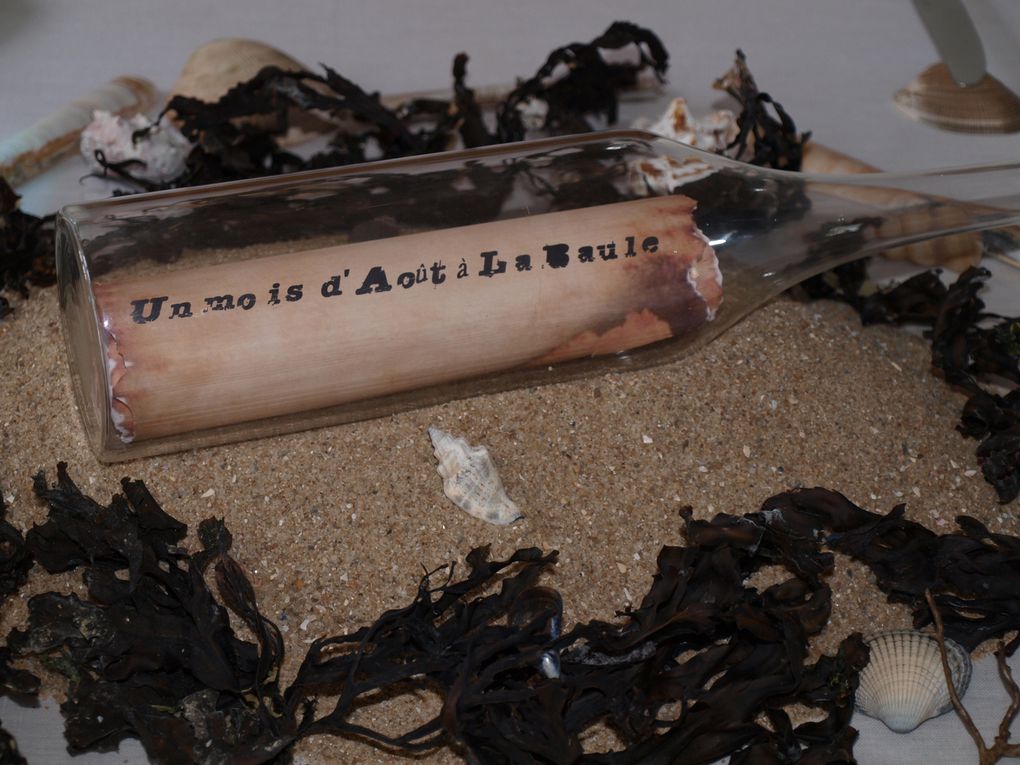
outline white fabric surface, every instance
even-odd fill
[[[909,121],[894,108],[890,95],[936,59],[934,50],[908,0],[754,0],[646,0],[642,2],[615,0],[517,0],[499,3],[465,0],[406,1],[386,0],[269,2],[265,0],[220,0],[215,4],[194,0],[0,0],[0,136],[16,132],[92,87],[124,73],[146,76],[163,89],[169,88],[193,47],[223,35],[267,40],[310,65],[325,62],[368,89],[397,92],[447,87],[453,54],[468,52],[471,85],[500,84],[533,72],[552,48],[577,39],[591,39],[615,19],[628,19],[655,29],[672,54],[667,93],[685,95],[698,114],[722,99],[709,85],[730,65],[734,48],[743,47],[761,87],[775,94],[795,118],[821,142],[891,170],[918,170],[934,167],[1020,159],[1020,137],[951,134]],[[858,714],[857,758],[864,765],[966,765],[977,761],[972,744],[954,715],[939,718],[905,738]],[[987,51],[989,70],[1015,90],[1020,90],[1020,5],[1010,0],[966,0]],[[0,716],[15,733],[30,762],[58,765],[72,760],[64,752],[57,709],[25,710],[3,699]],[[20,188],[28,212],[48,213],[61,205],[109,193],[100,183],[78,183],[84,166],[75,158]],[[991,662],[979,663],[966,702],[990,736],[1007,702]],[[1020,292],[1002,267],[992,302],[1004,311],[1020,311]],[[142,749],[133,741],[114,754],[75,758],[76,763],[144,763]]]

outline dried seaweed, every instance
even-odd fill
[[[932,367],[945,381],[969,395],[957,429],[965,436],[980,440],[976,455],[985,478],[995,489],[1001,502],[1010,502],[1020,496],[1020,387],[1020,317],[1005,317],[987,312],[978,294],[991,274],[984,268],[969,268],[949,288],[943,284],[937,271],[926,271],[890,288],[880,289],[868,280],[865,260],[839,267],[805,282],[795,290],[795,294],[811,299],[827,298],[846,302],[860,314],[863,323],[911,324],[924,327],[932,348]],[[1008,384],[1013,389],[1005,395],[995,392],[992,384]]]
[[[21,533],[6,520],[7,509],[5,501],[0,491],[0,603],[4,602],[8,597],[18,591],[26,581],[28,572],[32,565],[32,561]]]
[[[541,120],[541,131],[550,134],[566,134],[587,132],[595,128],[591,118],[600,118],[608,124],[615,124],[618,114],[618,91],[635,85],[642,72],[650,71],[660,80],[668,67],[668,53],[659,39],[652,31],[628,22],[615,22],[601,35],[588,43],[574,43],[554,50],[533,77],[520,83],[496,109],[498,127],[495,141],[502,143],[524,140],[527,130],[523,113],[529,109],[537,109],[544,114]],[[619,51],[629,48],[635,54],[632,60],[608,60],[605,51]]]
[[[29,286],[48,286],[55,283],[55,254],[53,216],[38,217],[22,212],[19,206],[20,198],[3,177],[0,177],[0,291],[7,290],[16,292],[26,299],[29,294]],[[9,301],[0,294],[0,320],[12,311]]]
[[[719,79],[714,83],[714,87],[727,93],[740,104],[740,112],[737,118],[738,134],[726,151],[728,156],[757,165],[792,171],[800,170],[804,143],[810,138],[810,132],[799,134],[794,122],[779,103],[773,100],[769,93],[760,92],[753,76],[747,66],[745,54],[738,48],[733,66]]]
[[[132,174],[130,166],[111,164],[96,156],[106,172],[143,190],[183,187],[382,159],[413,156],[447,149],[458,139],[467,148],[523,140],[526,130],[521,110],[540,101],[545,113],[541,130],[546,133],[584,132],[593,129],[592,118],[601,118],[611,125],[617,118],[618,90],[634,85],[641,72],[650,71],[661,77],[667,66],[668,54],[659,39],[649,30],[627,22],[616,22],[590,43],[576,43],[556,49],[534,76],[521,82],[497,107],[494,130],[487,125],[472,90],[467,85],[467,55],[457,54],[452,67],[454,98],[450,100],[416,100],[391,110],[381,103],[378,93],[368,93],[326,65],[323,74],[266,67],[250,80],[239,84],[214,103],[183,96],[174,97],[163,112],[173,112],[183,134],[195,144],[182,175],[164,184],[151,183]],[[337,127],[328,149],[305,159],[281,148],[279,141],[290,128],[290,115],[297,112],[324,115]],[[607,61],[606,51],[634,50],[634,60]],[[431,117],[431,124],[415,127],[422,117]]]
[[[945,633],[940,611],[929,591],[926,596],[935,621],[935,635],[939,646],[943,670],[951,702],[957,715],[975,743],[979,757],[979,765],[994,765],[1004,758],[1013,758],[1020,757],[1020,742],[1012,743],[1010,739],[1010,729],[1020,709],[1020,688],[1014,679],[1006,660],[1006,646],[1000,641],[995,654],[1000,677],[1011,702],[1003,715],[994,740],[991,746],[987,744],[961,700],[952,679],[952,674],[946,652]]]
[[[0,606],[24,585],[33,563],[21,533],[6,520],[6,503],[0,490]],[[8,647],[4,646],[0,648],[0,696],[10,696],[25,702],[33,701],[39,690],[39,679],[30,673],[12,666],[12,656]],[[26,761],[20,754],[13,736],[0,725],[0,765],[23,765]]]
[[[684,184],[682,191],[699,201],[693,215],[700,230],[710,238],[720,237],[735,241],[731,234],[733,210],[741,210],[741,232],[744,236],[771,230],[784,222],[801,219],[810,208],[810,200],[803,186],[788,180],[778,184],[766,178],[749,185],[746,175],[720,170],[696,182]],[[734,65],[713,85],[734,98],[739,106],[737,121],[738,135],[720,154],[751,164],[784,170],[800,171],[804,144],[811,133],[799,133],[793,120],[770,95],[759,91],[741,50],[737,50]]]
[[[60,464],[55,487],[38,476],[35,491],[49,503],[49,519],[26,537],[34,554],[49,571],[82,569],[90,599],[47,593],[29,600],[29,625],[7,637],[14,656],[59,653],[71,686],[64,711],[70,750],[109,748],[128,735],[138,736],[155,763],[287,762],[294,743],[307,735],[328,734],[363,740],[391,753],[418,754],[448,745],[478,763],[709,763],[727,755],[735,765],[793,762],[852,763],[855,732],[850,725],[858,673],[869,655],[859,635],[848,636],[836,654],[806,665],[808,641],[826,626],[832,605],[827,579],[835,561],[827,546],[868,564],[890,599],[910,604],[919,625],[932,621],[924,593],[934,591],[948,634],[967,647],[1020,628],[1020,538],[992,534],[973,519],[959,518],[961,532],[939,536],[903,518],[902,506],[885,515],[868,512],[832,490],[808,489],[776,495],[755,512],[697,521],[685,510],[687,546],[663,546],[647,595],[615,623],[591,621],[560,634],[560,593],[535,584],[557,555],[525,548],[498,562],[482,547],[469,552],[464,576],[447,567],[423,574],[413,601],[350,633],[317,639],[309,648],[291,685],[282,688],[283,635],[259,609],[253,587],[230,553],[231,537],[221,520],[209,519],[197,529],[202,549],[191,555],[180,546],[186,529],[162,510],[141,482],[124,480],[122,493],[105,506],[81,494]],[[433,717],[409,730],[378,730],[353,721],[353,713],[385,695],[438,692],[443,704]],[[584,752],[581,736],[598,722],[614,728],[624,746],[614,751]],[[821,709],[825,719],[794,727],[785,708],[794,702]],[[761,592],[747,580],[763,567],[784,568],[788,577]],[[230,619],[241,619],[255,642],[237,637]]]
[[[18,749],[17,744],[12,735],[0,726],[0,765],[27,765],[27,761],[20,753]]]

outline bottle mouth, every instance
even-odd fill
[[[91,286],[91,277],[81,241],[73,220],[60,212],[56,222],[56,265],[62,329],[74,396],[86,437],[92,449],[101,459],[105,459],[110,446],[111,423],[109,414],[111,410],[109,374],[102,362],[106,355],[103,349],[103,333]]]

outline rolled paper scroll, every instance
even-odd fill
[[[692,220],[693,199],[677,195],[544,214],[152,275],[95,280],[93,287],[106,349],[113,421],[123,442],[139,441],[329,407],[501,371],[626,351],[690,331],[713,318],[722,300],[722,281],[715,254]]]

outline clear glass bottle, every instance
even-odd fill
[[[372,417],[465,396],[670,360],[714,336],[766,300],[809,275],[879,249],[940,234],[1014,223],[1015,212],[991,198],[1016,172],[1006,167],[912,176],[813,177],[754,168],[637,131],[614,131],[126,197],[64,208],[57,219],[57,259],[61,307],[76,398],[89,441],[101,459],[113,461]]]

